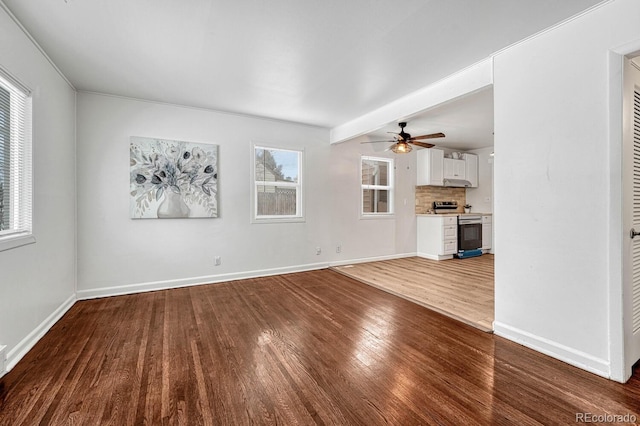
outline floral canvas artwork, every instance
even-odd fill
[[[217,196],[218,168],[218,145],[138,137],[130,137],[130,218],[196,218],[200,217],[215,218],[218,214]]]

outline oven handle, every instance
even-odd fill
[[[482,220],[481,219],[479,220],[459,220],[458,224],[461,225],[467,225],[478,224],[482,224]],[[640,233],[637,234],[640,235]]]

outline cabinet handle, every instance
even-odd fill
[[[640,235],[640,232],[636,232],[634,228],[631,228],[630,233],[630,238],[632,239],[636,238],[634,237]]]

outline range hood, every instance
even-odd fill
[[[470,181],[461,179],[452,179],[446,178],[442,181],[444,182],[444,186],[451,187],[471,187],[472,185]]]

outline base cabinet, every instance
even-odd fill
[[[419,256],[436,260],[451,259],[457,251],[457,216],[446,216],[426,215],[417,217],[417,250]]]
[[[483,252],[487,252],[491,250],[492,246],[492,215],[482,215],[482,248]]]

